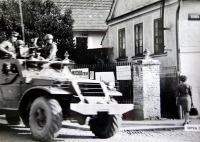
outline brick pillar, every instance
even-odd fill
[[[159,74],[160,68],[160,62],[157,60],[155,60],[148,58],[142,60],[138,60],[133,63],[133,92],[134,96],[133,101],[134,104],[133,117],[134,120],[139,120],[160,118],[161,116],[160,96],[160,72]]]

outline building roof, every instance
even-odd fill
[[[62,8],[62,10],[63,12],[65,8],[71,8],[72,12],[73,19],[75,20],[74,25],[74,30],[77,31],[105,31],[107,28],[106,20],[110,11],[111,6],[113,2],[113,0],[54,0],[54,1],[58,6]]]
[[[144,7],[155,3],[158,2],[162,1],[160,0],[115,0],[111,9],[111,11],[108,16],[107,21],[114,19],[121,16],[129,13]]]

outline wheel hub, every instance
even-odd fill
[[[35,114],[35,118],[37,125],[41,128],[43,128],[44,127],[46,123],[46,119],[45,110],[41,108],[40,108],[36,110]]]

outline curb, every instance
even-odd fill
[[[172,130],[180,129],[184,129],[184,126],[144,126],[146,127],[142,126],[144,127],[127,127],[123,128],[122,126],[119,130],[120,131],[148,131],[163,130],[170,130],[174,129]]]
[[[184,126],[137,126],[135,127],[121,127],[120,126],[119,131],[147,131],[162,130],[169,130],[184,129]],[[63,123],[62,128],[75,129],[77,129],[85,131],[90,131],[90,127],[87,125],[81,125],[77,124]]]

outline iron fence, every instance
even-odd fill
[[[175,66],[171,66],[169,67],[160,67],[160,86],[161,106],[161,113],[162,117],[177,117],[178,113],[177,112],[175,101],[175,99],[176,87],[178,83],[177,78],[177,73],[176,68]],[[132,67],[133,63],[131,62],[120,62],[120,63],[100,64],[76,64],[71,66],[72,69],[87,68],[88,68],[90,73],[90,71],[99,72],[113,72],[116,80],[116,67],[119,66],[131,66],[131,80],[117,80],[116,83],[117,89],[124,95],[121,97],[115,97],[116,100],[120,103],[133,103],[134,96],[133,91],[133,80]]]
[[[71,69],[88,68],[90,73],[90,71],[99,72],[113,72],[116,79],[116,66],[131,66],[131,71],[132,69],[132,63],[130,62],[121,62],[123,63],[118,63],[102,64],[76,64],[71,66]],[[133,89],[132,82],[132,78],[131,76],[131,80],[116,80],[117,81],[115,83],[117,90],[121,92],[124,95],[120,97],[115,97],[115,98],[118,102],[119,103],[133,103]]]
[[[176,104],[176,90],[178,83],[178,76],[177,72],[176,67],[172,66],[174,67],[164,67],[160,68],[160,87],[161,105],[161,116],[165,118],[178,118],[178,110]]]

